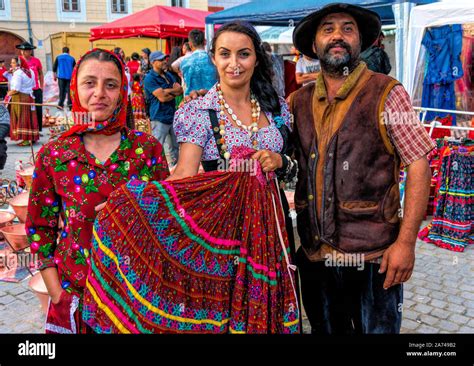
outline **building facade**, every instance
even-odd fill
[[[89,44],[84,36],[92,28],[155,5],[178,6],[208,11],[208,0],[0,0],[0,59],[5,59],[9,64],[9,59],[18,53],[14,46],[24,41],[32,42],[36,46],[35,55],[42,61],[45,68],[52,69],[53,55],[51,36],[63,32],[70,34],[81,34],[85,45]]]
[[[239,5],[252,1],[250,0],[208,0],[208,3],[209,11],[213,11],[215,12],[230,8]]]

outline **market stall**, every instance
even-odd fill
[[[469,245],[474,243],[474,178],[474,126],[473,70],[474,42],[474,8],[471,1],[450,1],[415,7],[411,12],[403,82],[411,97],[416,110],[421,112],[421,118],[438,147],[430,153],[429,158],[432,174],[430,197],[427,214],[433,216],[431,223],[420,232],[419,238],[440,247],[458,252],[464,251]]]
[[[91,35],[89,40],[92,42],[101,39],[116,39],[136,37],[145,37],[167,39],[166,46],[161,48],[168,51],[177,43],[177,39],[184,39],[192,29],[200,29],[204,31],[205,23],[205,17],[213,13],[192,9],[157,5],[121,18],[112,22],[97,27],[91,28],[90,33]]]

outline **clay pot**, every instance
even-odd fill
[[[26,221],[29,196],[29,192],[27,191],[21,193],[9,200],[9,203],[15,212],[20,222],[23,223]]]
[[[0,229],[6,226],[12,225],[12,223],[16,215],[12,213],[3,211],[0,211]],[[3,234],[0,233],[0,240],[3,240],[4,238]]]
[[[49,303],[50,296],[49,295],[47,289],[40,272],[38,272],[31,278],[29,282],[29,286],[38,298],[41,304],[42,309],[45,315],[47,315]]]
[[[0,232],[4,235],[5,239],[12,247],[16,251],[27,248],[29,245],[27,241],[27,236],[25,230],[25,226],[24,222],[19,224],[16,224],[8,226],[4,226],[3,228],[0,228]]]

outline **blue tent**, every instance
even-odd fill
[[[317,10],[326,5],[338,1],[332,0],[254,0],[254,1],[230,8],[210,15],[206,17],[206,24],[221,24],[233,20],[244,20],[256,25],[285,26],[293,26],[306,15]],[[395,24],[394,15],[391,5],[407,2],[399,0],[347,0],[342,2],[358,5],[374,11],[378,13],[382,20],[383,25]],[[418,4],[425,4],[435,2],[437,0],[412,0],[411,3]]]
[[[206,38],[210,40],[214,32],[214,25],[236,20],[241,20],[249,22],[255,25],[261,25],[290,27],[294,26],[304,17],[328,4],[338,2],[337,0],[254,0],[250,2],[224,10],[210,15],[205,18],[206,24]],[[438,0],[346,0],[341,2],[357,5],[369,9],[378,13],[381,18],[383,25],[391,25],[395,24],[397,29],[396,42],[396,53],[397,79],[402,80],[403,63],[403,59],[402,55],[406,52],[405,47],[405,41],[410,13],[411,8],[416,5],[426,4],[436,2]]]

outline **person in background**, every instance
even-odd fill
[[[185,42],[182,47],[182,56],[173,62],[171,63],[171,67],[174,72],[177,73],[181,80],[181,85],[185,94],[186,91],[186,86],[182,72],[181,68],[181,64],[183,60],[191,55],[192,53],[191,46],[190,48],[189,42]]]
[[[173,69],[173,64],[179,59],[182,57],[182,51],[183,47],[176,46],[172,48],[170,56],[167,61],[167,67],[168,65],[167,71],[168,71],[174,76],[176,81],[181,85],[183,85],[182,79],[182,75],[180,73],[176,72],[174,68]],[[183,95],[180,95],[175,98],[176,105],[177,109],[181,103],[183,99]],[[184,92],[184,87],[183,90]]]
[[[181,67],[181,64],[184,59],[188,57],[192,54],[191,48],[189,44],[189,42],[185,42],[182,47],[182,56],[177,59],[173,61],[170,60],[172,70],[176,73],[183,79]]]
[[[43,93],[44,77],[42,65],[40,60],[33,56],[33,50],[37,48],[28,42],[24,42],[16,46],[17,49],[19,49],[21,54],[25,59],[28,64],[29,68],[34,72],[35,76],[35,85],[33,89],[34,101],[37,104],[43,104]],[[42,130],[42,105],[36,105],[36,111],[38,124],[40,133]]]
[[[143,91],[143,88],[141,84],[141,78],[140,74],[136,73],[133,76],[130,99],[131,103],[131,107],[133,116],[134,128],[138,130],[142,130],[137,126],[143,125],[143,121],[147,120],[145,99]],[[144,132],[151,133],[151,130]]]
[[[381,31],[380,35],[374,43],[368,49],[361,53],[360,57],[362,61],[366,63],[369,70],[376,72],[381,73],[388,75],[391,70],[391,66],[389,57],[387,53],[385,52],[383,43],[384,35]]]
[[[296,78],[296,82],[300,85],[304,86],[315,81],[321,69],[319,60],[313,59],[305,55],[298,60],[296,67],[296,73],[295,71]]]
[[[62,108],[67,95],[67,104],[70,109],[72,105],[70,94],[70,82],[72,75],[73,68],[75,67],[76,62],[74,58],[69,54],[69,47],[63,47],[62,51],[63,53],[57,57],[55,61],[53,66],[54,80],[58,81],[59,93],[59,99],[58,106]]]
[[[292,61],[296,63],[301,57],[301,55],[299,51],[293,46],[292,46],[290,50],[290,54],[294,56],[292,60]]]
[[[35,85],[35,75],[33,70],[29,68],[27,61],[21,55],[17,58],[13,58],[11,62],[11,71],[5,74],[9,82],[9,89],[7,96],[11,97],[10,112],[11,121],[10,136],[12,141],[19,141],[18,146],[28,146],[32,143],[36,142],[39,138],[38,122],[34,107],[30,105],[34,103],[33,94],[33,89]]]
[[[271,77],[272,77],[272,84],[280,97],[285,97],[285,82],[284,65],[284,61],[282,57],[273,53],[271,46],[268,42],[263,42],[262,47],[268,56],[273,70]]]
[[[150,49],[148,48],[143,48],[141,52],[141,56],[140,65],[138,72],[139,73],[144,77],[152,68],[152,67],[149,61],[149,57],[151,53]]]
[[[163,146],[168,135],[170,138],[170,145],[171,162],[170,166],[174,166],[178,160],[179,148],[173,128],[173,120],[176,109],[175,98],[183,93],[182,87],[177,82],[171,73],[165,71],[166,60],[167,56],[160,51],[155,51],[150,54],[150,63],[153,68],[145,77],[144,82],[145,95],[149,106],[149,116],[151,121],[152,133]]]
[[[125,53],[122,48],[118,47],[115,47],[113,51],[113,53],[114,53],[119,56],[123,64],[125,64]]]
[[[7,94],[8,90],[8,81],[3,74],[8,71],[6,67],[5,66],[5,62],[2,58],[2,60],[0,60],[0,100],[3,100]]]
[[[126,64],[132,77],[137,73],[140,67],[140,62],[139,60],[140,58],[138,54],[139,53],[133,52],[131,56],[131,60],[126,63],[128,64]]]
[[[186,95],[188,95],[190,91],[197,90],[209,90],[217,81],[217,71],[205,49],[205,34],[200,30],[195,29],[190,31],[188,36],[190,45],[193,52],[190,56],[183,59],[180,66],[186,86]]]
[[[7,143],[5,139],[9,134],[10,128],[10,115],[7,108],[4,104],[0,104],[0,170],[4,169],[7,158]]]
[[[182,57],[182,47],[176,46],[174,46],[171,51],[171,52],[167,61],[167,67],[168,65],[167,71],[168,71],[173,74],[173,75],[178,82],[181,83],[181,77],[178,72],[175,71],[172,65],[176,61],[180,58]]]

